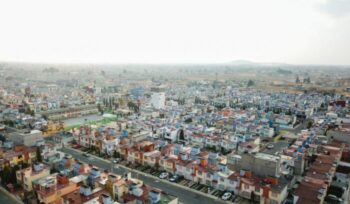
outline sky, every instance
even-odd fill
[[[256,62],[275,62],[297,64],[323,64],[350,65],[350,0],[188,0],[94,0],[22,0],[0,0],[0,61],[66,63],[222,63],[238,60],[248,60]]]

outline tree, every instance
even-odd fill
[[[155,165],[155,169],[158,170],[160,167],[159,163],[157,162]]]
[[[15,165],[11,170],[11,180],[10,178],[11,183],[16,184],[14,183],[18,183],[17,182],[16,172],[21,168],[17,165]]]
[[[3,170],[1,175],[2,183],[5,185],[9,183],[10,181],[11,174],[11,170],[9,166],[7,165],[6,165]]]
[[[309,129],[312,127],[313,123],[311,120],[309,122],[308,120],[307,127]]]
[[[50,169],[50,174],[56,173],[60,172],[54,167]]]
[[[249,87],[254,85],[254,81],[250,80],[249,79],[247,86]]]
[[[191,123],[192,122],[192,118],[188,118],[183,122],[187,123]]]
[[[40,147],[37,147],[36,154],[36,158],[38,162],[42,162],[42,157]]]
[[[21,161],[20,160],[19,166],[20,164],[21,169],[24,169],[30,166],[27,162]]]
[[[305,79],[304,77],[304,83],[310,83],[311,82],[310,77],[306,77]]]
[[[97,106],[99,112],[101,113],[102,112],[102,108],[100,103],[98,103]]]
[[[113,156],[115,158],[120,158],[120,153],[115,150],[114,149]]]

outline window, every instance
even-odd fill
[[[260,193],[260,188],[255,188],[255,191],[258,193]]]
[[[249,185],[245,184],[244,185],[244,189],[247,189],[245,190],[249,189]]]
[[[233,185],[235,183],[233,182],[235,181],[231,180],[228,182]]]
[[[202,171],[198,171],[198,175],[202,175]]]
[[[209,178],[211,177],[211,174],[209,173],[208,172],[206,176]]]
[[[191,170],[191,169],[187,167],[186,170],[188,172],[192,171]]]
[[[271,196],[273,197],[277,197],[277,193],[273,192],[271,192]]]
[[[220,181],[223,182],[224,182],[224,178],[220,178]]]

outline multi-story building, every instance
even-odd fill
[[[38,163],[34,164],[30,167],[20,170],[19,170],[16,172],[17,182],[22,185],[23,189],[26,191],[31,191],[33,190],[32,185],[33,181],[46,177],[50,175],[50,170],[49,166],[45,165],[41,163]]]
[[[31,164],[32,162],[36,160],[36,149],[31,147],[26,147],[22,145],[18,145],[11,149],[0,149],[0,158],[1,156],[0,162],[1,168],[5,165],[7,164],[11,166],[18,165],[25,163]]]
[[[154,87],[150,90],[152,91],[151,100],[151,105],[156,109],[164,109],[165,107],[165,96],[164,87]]]
[[[40,144],[42,144],[43,138],[42,132],[40,130],[36,130],[22,131],[18,130],[9,134],[9,138],[16,144],[21,144],[27,146],[36,146]]]
[[[66,176],[55,173],[43,178],[37,180],[33,182],[33,189],[36,191],[38,199],[40,203],[47,204],[61,204],[62,202],[62,196],[64,196],[78,189],[79,189],[79,184],[70,179]]]

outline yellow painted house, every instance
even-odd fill
[[[30,167],[20,170],[19,170],[16,172],[17,182],[22,185],[25,190],[27,191],[31,191],[33,190],[32,186],[32,182],[39,179],[46,177],[50,175],[50,167],[41,163],[37,163],[39,164],[35,164]]]

